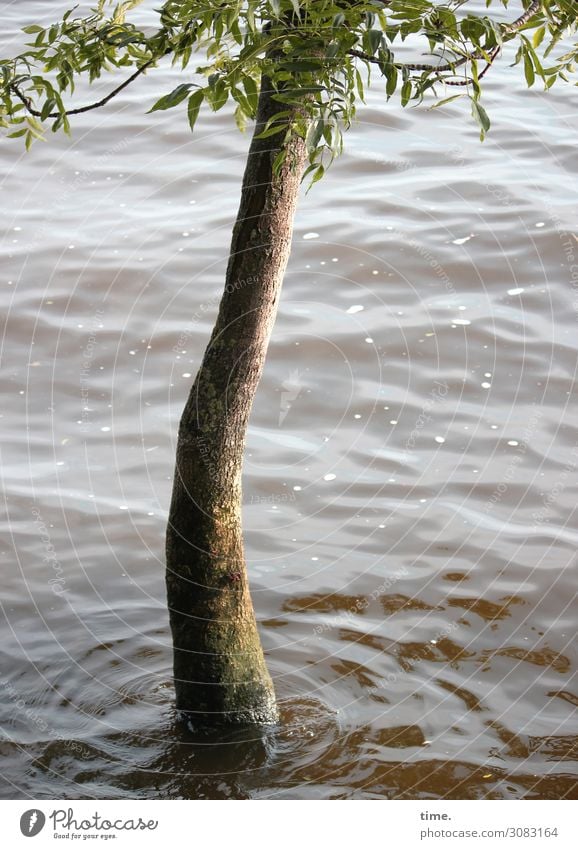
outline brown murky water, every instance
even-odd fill
[[[143,115],[157,95],[172,87],[174,72],[162,70],[116,100],[114,108],[78,120],[73,141],[58,138],[24,156],[18,144],[2,143],[2,304],[8,318],[3,339],[3,555],[0,701],[3,798],[73,798],[554,798],[576,796],[577,752],[575,646],[577,420],[575,415],[578,294],[575,90],[523,91],[519,72],[503,61],[488,80],[486,104],[495,124],[483,147],[461,105],[433,112],[386,107],[376,91],[348,137],[347,154],[302,201],[278,324],[252,421],[245,479],[247,549],[258,617],[284,715],[282,726],[263,734],[197,737],[175,726],[163,577],[163,542],[178,417],[214,320],[248,139],[239,136],[228,114],[207,115],[192,139],[181,114]],[[56,13],[37,0],[7,6],[2,53],[10,53],[16,27]]]

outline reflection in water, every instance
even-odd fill
[[[485,709],[480,699],[475,695],[469,692],[462,687],[457,686],[451,682],[437,678],[436,681],[436,685],[459,697],[470,711],[481,711]]]
[[[497,619],[502,619],[510,615],[509,610],[510,606],[516,604],[524,604],[523,598],[511,597],[510,598],[500,599],[496,602],[492,602],[486,599],[453,598],[448,601],[449,606],[454,607],[460,607],[466,610],[471,611],[486,621],[491,622]]]
[[[528,662],[537,666],[550,667],[560,673],[567,673],[571,667],[570,659],[546,647],[538,651],[528,651],[518,647],[508,646],[490,653],[490,652],[481,653],[485,661],[491,656],[511,657],[521,661]]]
[[[564,700],[577,707],[578,707],[578,696],[564,691],[553,691],[546,694],[550,697],[558,697]]]
[[[246,145],[225,109],[198,124],[195,137],[171,115],[146,116],[143,105],[175,86],[170,66],[146,82],[146,90],[126,89],[109,118],[87,115],[74,139],[58,138],[22,160],[9,141],[0,154],[4,196],[1,288],[7,317],[3,355],[3,482],[8,513],[0,522],[3,557],[0,695],[0,796],[11,798],[555,798],[576,796],[575,596],[576,506],[576,311],[567,245],[575,245],[575,113],[569,108],[571,90],[519,93],[519,74],[503,61],[487,89],[493,134],[483,146],[458,107],[402,111],[373,94],[348,137],[347,153],[301,205],[284,295],[248,438],[244,498],[247,551],[258,617],[283,716],[278,728],[201,735],[177,723],[172,706],[171,657],[163,578],[163,541],[178,418],[215,318]],[[34,0],[4,8],[4,36],[53,12]]]
[[[354,613],[363,612],[367,604],[367,599],[363,596],[349,596],[338,593],[333,593],[326,595],[320,593],[307,596],[300,596],[287,599],[283,604],[282,609],[288,612],[328,612],[339,611],[347,613]]]

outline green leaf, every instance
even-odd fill
[[[210,76],[208,80],[209,84],[209,88],[205,92],[206,99],[211,109],[216,112],[222,108],[226,103],[229,95],[229,91],[223,79],[217,74],[215,74]]]
[[[361,75],[356,68],[355,73],[356,83],[359,96],[362,102],[365,102],[364,95],[364,90],[363,81]]]
[[[320,164],[312,179],[312,184],[316,183],[318,181],[324,176],[325,170],[324,165]]]
[[[480,139],[483,140],[491,125],[490,120],[485,110],[478,101],[471,97],[472,103],[472,115],[480,127]]]
[[[320,118],[311,128],[307,141],[307,146],[309,151],[312,152],[316,150],[323,136],[324,128],[324,119]]]
[[[231,89],[231,95],[245,115],[245,118],[251,116],[252,112],[251,107],[247,98],[243,92],[237,87],[233,86]]]
[[[283,122],[282,119],[286,118],[291,114],[288,110],[277,113],[267,120],[263,129],[256,137],[259,138],[266,138],[270,135],[283,131],[287,128],[287,123]]]
[[[310,183],[310,187],[320,180],[324,176],[325,170],[324,166],[320,163],[316,168]]]
[[[234,114],[235,120],[237,127],[241,132],[245,132],[247,124],[247,114],[241,105],[237,104]]]
[[[242,83],[248,100],[251,107],[253,116],[256,115],[258,104],[258,89],[255,80],[249,76],[243,77]]]
[[[542,80],[545,80],[545,73],[538,56],[532,45],[528,40],[528,39],[523,36],[522,35],[522,39],[526,46],[527,51],[527,55],[531,60],[535,72],[539,75]]]
[[[22,29],[23,32],[27,34],[33,34],[38,33],[42,31],[43,33],[44,29],[44,28],[38,25],[33,24],[35,25],[30,25],[23,28]]]
[[[411,82],[408,78],[403,84],[401,90],[401,104],[404,108],[409,100],[411,96],[412,88]]]
[[[188,106],[188,119],[191,130],[193,130],[204,98],[204,91],[200,88],[189,97]]]
[[[273,172],[276,176],[278,174],[286,158],[287,154],[287,148],[283,147],[277,154],[274,160],[272,167]]]
[[[437,102],[429,108],[434,109],[448,104],[464,96],[461,94],[457,94],[452,96],[448,97]]]
[[[394,65],[390,65],[387,73],[386,94],[389,99],[395,92],[397,86],[398,74],[397,70]]]
[[[41,120],[46,120],[51,112],[55,110],[57,106],[56,100],[53,98],[48,98],[44,104],[41,111]]]
[[[335,58],[339,52],[341,46],[339,41],[333,40],[328,44],[326,52],[326,57],[329,59]]]
[[[537,48],[542,42],[545,35],[546,30],[545,26],[540,26],[535,32],[533,36],[532,43],[534,48]]]
[[[477,62],[474,58],[471,62],[472,87],[474,92],[474,97],[476,100],[479,99],[481,92],[479,81],[479,76]]]
[[[525,76],[528,87],[532,86],[535,80],[535,76],[534,67],[531,59],[529,54],[525,52],[524,57],[524,68]]]
[[[263,131],[256,136],[256,138],[263,139],[268,138],[281,132],[285,131],[287,128],[287,124],[273,124]]]
[[[187,97],[189,92],[192,87],[192,84],[181,84],[168,94],[160,98],[152,107],[147,114],[157,111],[169,109],[181,103]]]
[[[374,29],[370,29],[364,36],[363,42],[369,55],[374,55],[382,43],[383,34],[380,30]]]

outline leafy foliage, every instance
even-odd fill
[[[90,16],[80,18],[71,10],[49,28],[33,25],[23,30],[31,39],[18,56],[0,61],[0,124],[10,138],[23,137],[27,146],[43,136],[45,126],[69,132],[69,116],[102,105],[169,54],[179,70],[180,84],[152,105],[151,112],[178,107],[186,101],[189,122],[192,129],[203,105],[216,112],[232,100],[239,129],[255,118],[260,87],[264,78],[282,104],[301,103],[303,117],[289,125],[279,116],[262,130],[262,137],[282,135],[276,165],[283,163],[283,143],[295,132],[307,138],[313,180],[321,178],[331,160],[342,151],[343,131],[350,126],[368,83],[382,87],[386,98],[399,97],[404,107],[437,97],[448,86],[459,86],[461,91],[434,104],[440,107],[460,97],[467,97],[483,138],[491,123],[480,101],[481,81],[508,41],[517,41],[516,63],[523,67],[526,84],[532,87],[538,78],[547,90],[558,80],[570,80],[578,54],[578,45],[553,59],[553,53],[563,38],[576,30],[577,8],[575,0],[524,0],[512,24],[498,23],[494,16],[470,13],[471,0],[447,0],[442,4],[427,0],[235,0],[203,0],[166,0],[160,9],[158,30],[151,35],[128,21],[128,13],[143,0],[125,0],[114,6],[107,0],[101,0]],[[75,79],[86,76],[91,82],[115,69],[131,69],[132,75],[100,102],[76,109],[66,107],[62,97],[74,94]],[[425,50],[426,61],[399,60],[399,53],[422,56]]]

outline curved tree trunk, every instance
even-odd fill
[[[242,723],[272,723],[278,719],[273,686],[264,659],[249,591],[243,548],[241,517],[241,478],[246,431],[252,403],[260,379],[290,250],[294,217],[306,156],[305,142],[295,134],[287,146],[287,157],[277,174],[272,165],[283,141],[284,132],[265,139],[253,138],[244,177],[239,211],[233,234],[225,288],[213,333],[184,411],[179,428],[175,474],[167,537],[167,590],[174,649],[174,670],[177,708],[187,713],[195,724]],[[269,80],[262,80],[255,137],[274,114],[293,108],[272,100]]]

